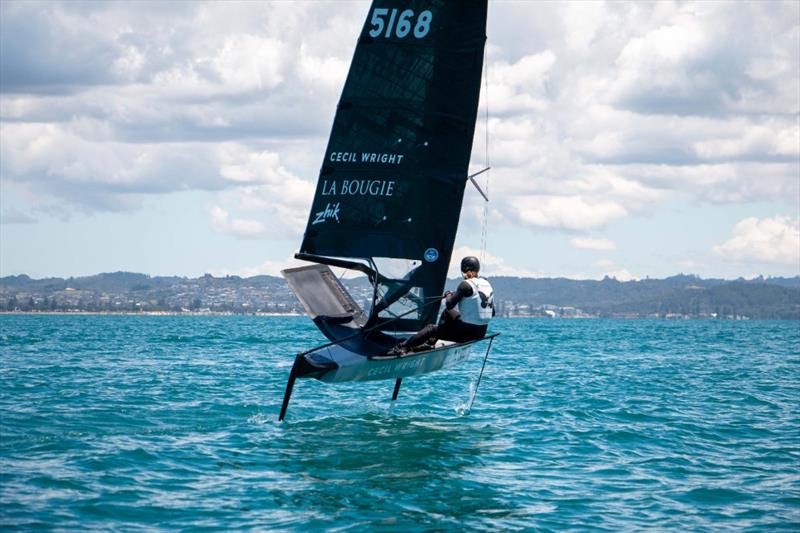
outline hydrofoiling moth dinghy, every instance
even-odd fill
[[[437,320],[467,180],[478,186],[468,173],[481,83],[488,0],[374,0],[363,26],[336,113],[298,259],[309,261],[312,265],[284,270],[283,275],[316,325],[330,341],[297,355],[289,377],[279,417],[283,421],[296,378],[310,377],[329,382],[395,379],[394,401],[403,378],[450,367],[466,359],[475,344],[488,340],[487,357],[495,334],[463,344],[441,340],[421,351],[393,356],[392,349],[406,336]],[[366,276],[370,289],[362,309],[329,267],[349,269]]]

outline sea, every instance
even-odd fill
[[[0,527],[5,530],[203,531],[800,531],[800,321],[726,321],[495,319],[490,328],[498,333],[476,391],[485,351],[478,350],[460,367],[404,380],[397,402],[391,403],[393,380],[329,385],[309,378],[297,381],[285,423],[276,421],[294,354],[325,340],[305,317],[207,316],[4,315],[0,317]]]

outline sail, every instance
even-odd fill
[[[461,210],[477,112],[485,40],[487,0],[375,0],[366,16],[336,113],[300,251],[308,255],[353,258],[395,258],[416,261],[417,268],[397,284],[386,286],[386,293],[406,294],[403,283],[421,289],[415,292],[418,302],[442,293]],[[437,311],[429,305],[425,312],[413,318],[420,322],[431,322]]]

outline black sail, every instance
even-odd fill
[[[420,263],[410,279],[422,299],[442,294],[461,209],[473,139],[481,80],[486,24],[487,0],[375,0],[370,8],[357,45],[337,110],[300,252],[304,254],[350,258],[401,258]],[[435,319],[436,306],[431,306],[413,319],[419,324]]]

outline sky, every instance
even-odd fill
[[[193,2],[4,1],[0,3],[0,276],[67,277],[123,270],[154,275],[277,275],[281,268],[294,265],[337,103],[369,1]],[[686,273],[719,278],[800,275],[800,2],[507,2],[496,0],[489,4],[485,76],[470,170],[492,169],[478,179],[491,199],[486,210],[480,194],[467,187],[453,261],[468,253],[482,254],[485,274],[540,277],[643,279]]]

